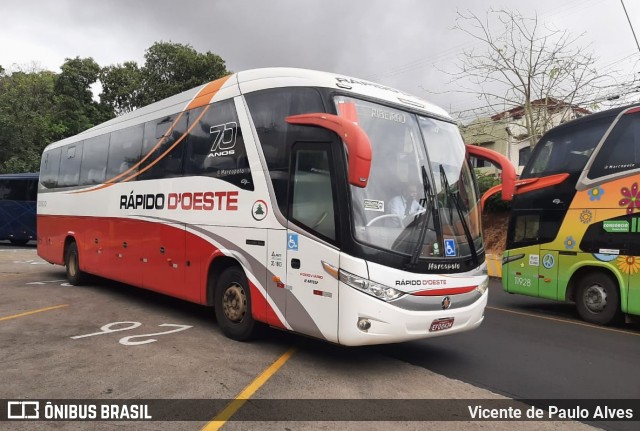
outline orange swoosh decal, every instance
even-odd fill
[[[184,134],[168,149],[152,163],[147,166],[143,169],[131,175],[130,174],[140,167],[162,144],[179,122],[185,111],[181,111],[169,129],[150,151],[138,162],[133,166],[116,176],[108,180],[104,184],[88,189],[71,192],[71,194],[78,194],[96,191],[109,187],[117,183],[121,178],[126,177],[122,182],[126,182],[144,172],[153,166],[163,158],[177,145],[186,137],[208,109],[208,106],[198,117]],[[211,82],[205,85],[188,105],[185,110],[189,110],[207,105],[224,84],[232,75],[228,75]]]
[[[211,100],[224,84],[232,75],[229,75],[208,83],[189,104],[186,109],[188,110],[203,106],[209,104]]]

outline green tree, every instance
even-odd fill
[[[53,72],[34,70],[29,72],[19,71],[12,73],[5,72],[0,75],[0,172],[6,173],[32,171],[37,172],[39,168],[41,151],[48,144],[59,137],[63,130],[63,126],[57,122],[55,111],[55,88],[56,76]]]
[[[122,64],[108,66],[102,69],[100,73],[100,81],[102,85],[102,91],[100,95],[101,102],[106,104],[111,107],[116,115],[120,115],[131,111],[142,105],[141,100],[143,76],[141,71],[136,62],[129,61]]]
[[[145,63],[141,70],[143,83],[143,89],[140,100],[141,106],[143,106],[222,77],[229,74],[224,61],[221,57],[208,51],[203,54],[196,51],[192,46],[177,43],[165,42],[155,42],[145,53]]]
[[[67,59],[61,67],[62,72],[57,76],[55,85],[56,101],[56,117],[59,123],[63,125],[63,132],[61,138],[74,135],[109,119],[114,117],[113,109],[106,104],[93,100],[92,85],[97,82],[101,69],[99,65],[91,58],[82,58],[77,57],[73,59]]]

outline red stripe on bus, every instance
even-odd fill
[[[38,215],[38,255],[50,263],[64,265],[64,247],[67,236],[73,236],[78,246],[80,257],[80,269],[92,274],[201,304],[207,304],[207,280],[210,264],[217,257],[226,256],[219,249],[205,239],[184,229],[184,225],[157,223],[142,220],[105,217]],[[285,325],[259,289],[249,280],[252,304],[252,314],[256,320],[284,329]],[[69,231],[68,226],[73,226],[74,232]]]
[[[416,296],[432,296],[453,295],[462,294],[470,292],[478,286],[468,286],[466,287],[458,287],[435,289],[414,292],[412,292],[411,295]]]
[[[625,115],[627,114],[631,114],[635,113],[640,112],[640,107],[635,107],[637,108],[633,108],[626,112]]]

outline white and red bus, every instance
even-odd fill
[[[410,95],[375,83],[334,74],[296,69],[275,68],[239,72],[134,111],[48,146],[42,156],[38,200],[38,255],[52,264],[65,265],[70,283],[81,284],[84,275],[93,274],[213,307],[222,332],[233,339],[248,339],[258,322],[345,345],[382,344],[460,332],[480,326],[487,301],[487,279],[476,184],[458,128],[445,111]]]

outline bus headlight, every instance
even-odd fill
[[[488,287],[489,283],[489,279],[487,276],[484,281],[478,285],[475,289],[477,291],[481,294],[484,294]]]
[[[340,269],[339,276],[340,280],[351,287],[377,298],[388,302],[397,299],[405,293],[395,289],[354,275]]]

